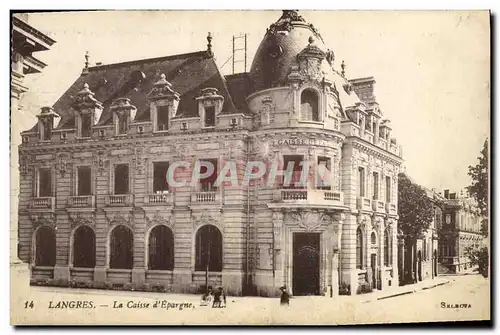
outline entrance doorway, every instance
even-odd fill
[[[302,295],[319,295],[319,263],[320,233],[293,233],[293,277],[292,281],[293,289],[293,294],[297,296]]]
[[[377,266],[376,268],[377,257],[376,253],[372,253],[371,256],[371,261],[372,279],[372,287],[373,289],[377,289]]]

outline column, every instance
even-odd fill
[[[284,275],[284,266],[283,247],[284,245],[283,240],[284,236],[283,231],[283,213],[279,211],[275,211],[273,214],[273,228],[274,240],[273,251],[274,255],[273,266],[273,270],[275,273],[275,282],[273,283],[275,288],[278,288],[284,285],[285,280]]]

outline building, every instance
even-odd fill
[[[17,113],[22,112],[23,107],[21,103],[22,95],[29,90],[24,83],[25,76],[31,74],[40,73],[47,65],[33,56],[34,53],[49,50],[55,41],[28,24],[28,14],[17,13],[12,16],[11,37],[11,117],[16,117]],[[11,183],[11,226],[10,228],[11,262],[18,262],[17,256],[18,250],[18,207],[17,203],[19,195],[19,186],[15,183]],[[11,124],[11,132],[10,136],[11,146],[10,154],[11,164],[11,176],[17,176],[19,159],[18,156],[18,147],[21,143],[20,129],[18,129]]]
[[[463,194],[457,195],[457,193],[451,193],[445,189],[444,194],[443,224],[440,230],[439,239],[440,248],[439,255],[441,272],[446,273],[456,273],[463,272],[471,268],[470,261],[466,255],[466,249],[470,246],[478,246],[483,243],[484,237],[481,232],[481,228],[484,217],[481,217],[479,210],[474,199]]]
[[[223,285],[229,294],[278,295],[280,286],[286,285],[293,295],[325,294],[330,296],[359,293],[398,285],[397,252],[397,178],[402,160],[400,147],[391,135],[390,121],[385,119],[374,95],[374,77],[347,80],[343,61],[339,64],[317,30],[295,11],[286,9],[280,18],[268,28],[255,56],[249,73],[222,76],[213,58],[210,34],[206,51],[84,68],[82,74],[52,107],[43,108],[34,127],[22,133],[20,215],[20,257],[32,264],[32,281],[87,282],[99,286],[133,286],[137,289],[160,285],[178,292],[197,292],[209,285]],[[243,181],[250,162],[262,162],[265,174],[249,183]],[[240,183],[217,185],[218,175],[224,176],[229,165]],[[194,172],[204,177],[193,185],[178,185],[178,180],[190,180]],[[176,182],[165,183],[165,174],[173,170]],[[326,179],[309,172],[327,169]],[[291,177],[282,173],[289,165]],[[308,183],[300,183],[303,171]],[[216,168],[208,173],[209,162]]]

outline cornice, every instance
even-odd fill
[[[403,163],[403,159],[400,157],[388,151],[384,150],[369,142],[363,139],[357,137],[353,137],[349,136],[346,141],[346,144],[350,143],[353,147],[361,150],[375,157],[381,158],[392,161],[394,163],[400,165]]]

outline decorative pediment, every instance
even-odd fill
[[[171,212],[167,211],[162,211],[160,212],[159,210],[154,212],[154,214],[146,214],[146,222],[149,228],[150,227],[157,225],[161,225],[172,226],[171,214],[173,214]]]
[[[172,89],[171,83],[166,80],[166,76],[162,73],[159,80],[156,82],[151,90],[147,95],[150,100],[160,100],[164,99],[173,101],[174,100],[179,100],[180,95]]]
[[[95,98],[95,94],[89,89],[89,85],[86,83],[84,83],[82,90],[79,91],[76,96],[72,107],[76,110],[80,111],[86,109],[102,108],[102,104]]]
[[[130,103],[130,99],[126,98],[119,98],[115,100],[114,100],[110,107],[110,110],[118,116],[126,116],[130,117],[130,121],[134,121],[137,112],[137,108],[133,105]]]
[[[34,227],[37,227],[41,225],[54,225],[55,223],[55,218],[53,213],[38,213],[34,214],[30,214],[30,220],[31,220]]]
[[[86,225],[95,226],[95,213],[93,212],[71,212],[69,217],[71,226],[74,227],[81,225]]]

